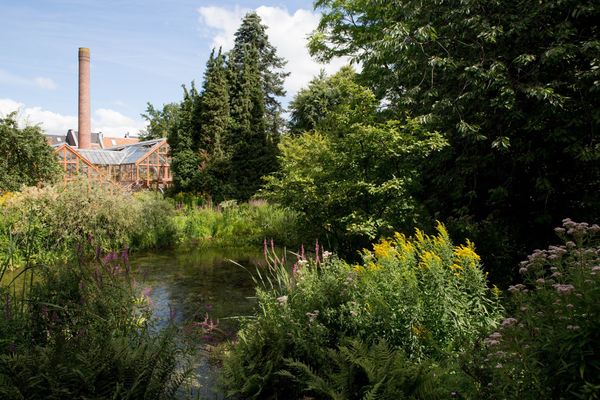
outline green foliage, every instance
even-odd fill
[[[286,278],[288,273],[285,268],[271,267],[271,274],[277,276],[262,281],[271,283],[266,288],[258,289],[259,311],[256,319],[248,320],[238,334],[238,339],[225,356],[223,373],[225,383],[230,392],[253,398],[267,398],[285,393],[288,398],[299,398],[303,390],[318,390],[316,374],[311,380],[289,379],[295,369],[323,371],[325,375],[317,375],[322,379],[338,379],[344,373],[332,363],[331,349],[342,349],[348,339],[357,339],[369,347],[384,339],[393,351],[398,363],[406,357],[404,366],[384,377],[386,359],[381,359],[369,378],[332,386],[329,394],[356,385],[365,391],[384,393],[388,390],[395,394],[410,393],[411,386],[390,378],[404,376],[408,381],[421,379],[413,373],[422,368],[426,372],[428,363],[454,364],[458,353],[469,351],[481,334],[493,328],[500,314],[498,300],[486,286],[486,279],[472,245],[454,247],[440,224],[438,235],[429,237],[418,231],[415,240],[410,240],[399,234],[393,241],[381,241],[371,252],[365,251],[363,264],[351,266],[325,252],[311,262],[301,258],[294,267],[291,279]],[[356,367],[357,360],[349,359],[344,364],[349,369]],[[446,397],[453,388],[445,386]],[[369,351],[376,352],[383,349],[376,346]],[[332,356],[337,360],[341,354]]]
[[[510,281],[510,268],[530,249],[548,242],[551,227],[567,215],[582,219],[600,219],[600,149],[596,138],[600,123],[600,29],[600,4],[576,0],[542,2],[494,0],[450,2],[438,1],[366,2],[362,0],[317,0],[314,5],[322,14],[320,25],[309,41],[311,52],[324,60],[339,56],[349,56],[362,65],[361,77],[387,105],[384,113],[393,118],[406,113],[424,123],[426,129],[440,131],[451,145],[421,166],[425,183],[419,197],[434,215],[448,221],[451,228],[478,241],[496,280]]]
[[[208,194],[214,201],[222,201],[230,191],[229,185],[231,149],[227,146],[230,133],[231,122],[230,113],[229,94],[225,56],[220,52],[215,56],[213,51],[209,59],[204,76],[204,82],[200,102],[200,112],[199,117],[202,122],[198,138],[200,161],[199,191]]]
[[[423,218],[422,209],[412,196],[420,184],[419,167],[427,157],[443,148],[445,143],[439,134],[426,131],[416,120],[376,122],[376,101],[371,91],[355,82],[355,73],[350,69],[344,69],[326,81],[314,80],[308,90],[300,93],[293,104],[294,113],[314,122],[315,131],[284,138],[280,146],[280,171],[267,177],[264,194],[267,198],[302,213],[305,229],[317,237],[326,238],[329,243],[347,254],[366,246],[378,236],[391,234],[394,229],[410,229]],[[331,108],[314,115],[308,112],[313,94],[319,103],[324,88],[338,92],[336,100],[328,103]]]
[[[145,113],[141,115],[143,119],[147,121],[148,125],[145,131],[140,133],[140,140],[151,140],[155,139],[166,138],[175,124],[178,117],[179,108],[179,104],[173,103],[164,104],[162,110],[156,108],[151,104],[147,102],[147,108]]]
[[[230,70],[233,78],[231,109],[233,123],[231,131],[230,144],[232,153],[231,162],[231,183],[233,191],[231,197],[244,201],[249,199],[261,186],[261,177],[276,169],[276,145],[269,137],[266,130],[265,108],[264,95],[260,82],[261,77],[260,72],[259,53],[257,49],[248,44],[243,47],[244,53],[241,65],[230,63]]]
[[[177,117],[172,125],[168,135],[168,142],[171,149],[172,161],[171,166],[173,173],[173,182],[175,191],[194,191],[197,185],[200,166],[200,156],[198,152],[199,146],[197,139],[201,124],[198,117],[200,109],[200,96],[193,82],[189,90],[183,85],[184,97],[179,106]]]
[[[266,31],[267,27],[263,25],[261,19],[256,12],[249,12],[244,17],[240,26],[235,34],[234,47],[229,55],[229,63],[236,76],[242,70],[249,50],[257,52],[259,75],[259,87],[264,97],[260,101],[265,109],[264,122],[267,136],[271,142],[276,143],[284,125],[281,115],[283,110],[277,98],[286,95],[283,85],[284,79],[290,74],[283,71],[287,61],[278,56],[276,49],[269,41]],[[232,99],[240,93],[234,89]],[[235,85],[234,77],[231,84]]]
[[[262,244],[264,240],[272,240],[279,245],[297,245],[301,237],[298,229],[297,214],[291,210],[275,205],[271,205],[263,201],[253,201],[247,204],[238,205],[234,202],[228,201],[214,207],[207,206],[201,207],[192,207],[181,210],[176,217],[176,222],[185,241],[200,242],[208,245],[227,246],[256,246]]]
[[[25,260],[29,258],[35,263],[53,264],[58,261],[65,261],[73,255],[76,249],[91,240],[102,250],[117,250],[129,247],[140,248],[167,246],[175,241],[175,228],[171,219],[172,207],[157,195],[148,193],[134,195],[122,191],[116,187],[106,187],[82,180],[39,188],[32,187],[6,197],[0,210],[0,262],[6,262],[12,267],[18,267],[25,264]]]
[[[14,112],[0,119],[0,172],[0,192],[19,190],[21,186],[32,186],[42,182],[51,182],[61,177],[61,171],[58,165],[53,149],[48,145],[40,127],[34,126],[19,127],[16,120],[17,114]]]
[[[338,350],[329,349],[327,364],[324,369],[317,370],[299,361],[286,360],[286,369],[279,373],[301,383],[305,391],[315,395],[320,399],[343,400],[361,399],[365,400],[378,399],[384,400],[413,399],[447,399],[452,392],[448,388],[464,387],[472,392],[473,388],[467,382],[463,383],[454,378],[450,368],[436,368],[430,362],[416,363],[409,360],[402,350],[392,348],[383,340],[370,346],[359,340],[350,340],[347,345],[341,345]],[[460,393],[465,394],[464,389]]]
[[[54,399],[77,398],[110,399],[174,399],[176,392],[188,373],[181,367],[182,351],[177,347],[171,330],[161,334],[151,333],[148,317],[150,312],[132,286],[127,271],[127,261],[97,261],[94,265],[70,265],[47,268],[37,265],[30,265],[32,286],[20,296],[15,294],[13,285],[0,287],[4,313],[0,326],[0,396],[4,399]]]
[[[289,126],[291,134],[299,134],[310,131],[317,130],[328,132],[339,131],[342,135],[345,128],[357,123],[368,125],[375,122],[378,103],[372,91],[357,81],[357,75],[353,68],[346,66],[329,78],[322,72],[309,83],[308,87],[300,90],[289,105],[290,111],[290,122]]]
[[[598,399],[600,395],[600,335],[600,322],[597,316],[600,312],[600,227],[565,219],[562,228],[555,229],[565,244],[550,247],[546,250],[537,250],[521,263],[520,271],[525,282],[510,287],[511,297],[511,317],[505,318],[499,329],[484,340],[485,346],[471,365],[472,373],[479,378],[483,396],[489,398],[525,399],[546,398],[567,398]]]

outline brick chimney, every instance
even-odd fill
[[[79,86],[78,109],[78,142],[80,150],[90,148],[91,136],[91,116],[90,93],[90,52],[89,48],[79,48]]]

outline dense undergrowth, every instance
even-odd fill
[[[498,399],[574,398],[595,399],[600,397],[599,329],[600,261],[599,226],[565,220],[563,228],[556,228],[565,244],[535,251],[521,266],[524,283],[511,286],[506,297],[495,287],[489,287],[473,244],[453,246],[443,226],[438,226],[438,235],[428,237],[418,230],[413,240],[400,234],[374,245],[372,251],[364,251],[362,263],[351,265],[326,252],[310,260],[299,258],[291,275],[278,262],[272,265],[269,274],[257,277],[259,306],[258,317],[246,321],[236,340],[222,348],[223,382],[229,394],[256,399],[284,398],[289,399],[445,399],[449,398]]]
[[[0,261],[6,263],[11,270],[24,265],[25,256],[37,263],[51,264],[72,261],[74,250],[80,246],[83,239],[93,239],[95,247],[103,251],[128,249],[133,251],[171,247],[180,244],[241,247],[246,246],[259,246],[265,238],[274,240],[281,245],[296,245],[300,239],[297,222],[297,214],[287,209],[261,201],[254,201],[239,205],[235,202],[225,202],[214,206],[204,203],[200,197],[188,196],[186,203],[177,198],[167,198],[155,192],[130,193],[114,187],[103,187],[82,180],[66,183],[60,183],[41,188],[29,187],[20,192],[7,193],[0,197]]]
[[[148,305],[129,273],[128,252],[104,254],[100,249],[93,260],[86,259],[83,249],[76,254],[80,262],[48,266],[28,257],[18,275],[10,281],[0,284],[0,295],[3,316],[0,320],[0,399],[173,399],[189,374],[189,369],[185,365],[188,352],[175,339],[174,326],[158,334],[153,330]],[[1,276],[5,275],[9,265],[6,261],[0,265]]]

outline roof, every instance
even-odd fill
[[[103,138],[102,139],[102,147],[105,148],[109,148],[117,146],[129,145],[134,144],[139,142],[139,138],[125,137],[127,138],[109,137],[105,137]]]
[[[54,135],[46,134],[45,136],[47,141],[49,145],[53,146],[58,145],[65,143],[66,138],[65,135]]]
[[[165,139],[157,139],[126,145],[121,145],[105,149],[77,149],[77,152],[87,159],[93,164],[98,165],[110,165],[133,164],[148,154],[156,146],[165,142]]]

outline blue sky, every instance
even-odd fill
[[[242,16],[250,9],[256,9],[268,28],[271,41],[289,62],[287,69],[293,73],[286,83],[288,94],[284,103],[322,67],[332,73],[342,65],[341,59],[328,66],[323,66],[310,59],[305,48],[305,37],[317,25],[318,17],[310,1],[224,1],[180,0],[170,1],[148,0],[3,0],[0,4],[0,38],[0,114],[5,114],[16,108],[20,109],[21,119],[40,124],[48,133],[61,133],[69,128],[76,128],[77,102],[77,67],[79,47],[89,47],[91,51],[92,99],[93,129],[102,131],[109,136],[121,136],[127,131],[134,133],[144,126],[140,116],[148,102],[159,105],[181,99],[181,84],[201,81],[205,63],[212,47],[221,45],[228,49]]]

